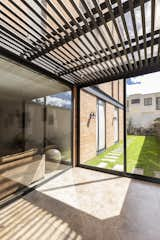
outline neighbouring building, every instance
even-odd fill
[[[119,81],[110,82],[94,86],[95,87],[82,88],[80,95],[80,159],[81,163],[86,161],[94,157],[101,152],[117,143],[123,139],[123,80],[117,80]]]
[[[127,115],[126,113],[127,120],[127,124],[129,127],[129,123],[133,128],[142,128],[147,129],[151,128],[153,124],[155,119],[159,118],[160,114],[160,92],[155,92],[157,93],[143,94],[134,94],[127,97]]]

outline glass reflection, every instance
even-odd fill
[[[25,97],[21,98],[13,92],[14,97],[2,98],[1,96],[0,107],[0,180],[1,184],[0,195],[0,201],[25,187],[42,179],[50,176],[58,171],[68,167],[68,164],[71,164],[71,91],[61,93],[35,98]],[[34,96],[38,95],[36,90]],[[54,91],[54,85],[53,87],[53,93]]]

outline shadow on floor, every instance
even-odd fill
[[[44,194],[43,188],[32,192],[1,210],[0,231],[0,239],[8,240],[13,239],[30,240],[34,239],[43,240],[66,240],[70,239],[75,240],[139,240],[160,240],[160,234],[159,224],[160,220],[160,187],[157,185],[129,179],[106,174],[84,169],[71,169],[46,184],[45,187],[48,187],[48,193]],[[71,182],[75,182],[75,186],[72,185]],[[53,189],[49,188],[53,184]]]

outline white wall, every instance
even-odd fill
[[[127,122],[132,121],[132,125],[135,127],[140,128],[140,127],[147,128],[151,127],[153,123],[153,122],[156,118],[160,117],[160,110],[156,110],[156,97],[160,97],[160,93],[155,93],[151,94],[137,94],[131,95],[126,99],[129,101],[129,105],[128,110],[126,115],[127,119]],[[152,105],[144,106],[144,98],[152,98]],[[133,99],[140,99],[140,103],[138,104],[131,104],[131,100]]]

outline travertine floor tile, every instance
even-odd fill
[[[3,240],[89,240],[160,240],[160,230],[159,226],[160,218],[160,186],[155,184],[145,182],[116,176],[80,168],[74,168],[64,172],[29,194],[0,210],[0,239]]]

